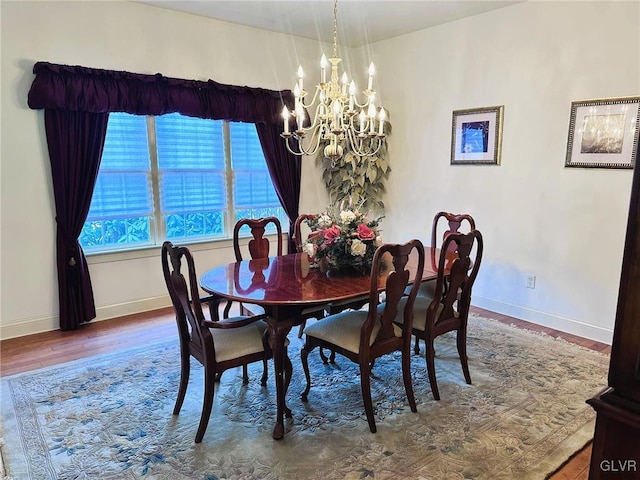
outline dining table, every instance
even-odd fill
[[[354,273],[325,271],[316,267],[306,253],[294,253],[285,255],[259,259],[245,260],[215,267],[205,272],[200,279],[201,288],[216,299],[259,305],[265,309],[269,345],[272,349],[275,377],[277,414],[273,434],[273,439],[282,439],[284,435],[284,416],[291,417],[291,411],[286,405],[286,391],[284,379],[286,348],[286,337],[293,327],[302,324],[302,312],[311,308],[368,296],[370,289],[370,276]],[[440,250],[425,246],[425,262],[422,281],[437,279]],[[378,274],[378,291],[384,290],[390,265],[384,261]],[[417,261],[417,254],[406,263],[413,279]]]

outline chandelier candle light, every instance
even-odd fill
[[[361,105],[356,97],[356,86],[354,80],[350,81],[345,71],[339,79],[338,66],[342,60],[337,55],[337,0],[334,0],[333,19],[333,57],[327,59],[323,53],[320,62],[320,82],[310,103],[305,103],[306,92],[303,83],[304,72],[301,65],[298,67],[296,84],[293,90],[295,98],[294,112],[290,112],[285,105],[283,109],[284,132],[280,135],[284,138],[288,151],[296,155],[315,155],[323,142],[328,142],[323,151],[325,157],[334,160],[339,159],[345,151],[350,152],[359,157],[373,156],[378,152],[385,136],[384,129],[386,113],[383,108],[376,110],[375,101],[376,93],[373,89],[374,65],[370,63],[367,89],[363,91],[366,100]],[[315,106],[313,122],[307,121],[306,110]],[[291,133],[289,121],[292,114],[295,115],[297,128]],[[330,78],[327,83],[327,67],[331,64]]]

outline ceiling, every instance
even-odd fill
[[[339,0],[338,5],[338,44],[356,47],[379,41],[511,5],[523,1],[455,0]],[[229,0],[211,1],[193,0],[135,0],[137,2],[172,10],[203,16],[252,27],[304,37],[329,43],[333,43],[333,2],[329,0],[281,0],[277,1]]]

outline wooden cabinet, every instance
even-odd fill
[[[589,480],[612,479],[619,480],[640,479],[640,163],[640,147],[638,147],[631,197],[614,333],[608,379],[608,387],[587,402],[595,409],[597,415],[589,476]]]

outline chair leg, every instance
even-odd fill
[[[323,363],[326,364],[328,364],[329,360],[327,356],[325,355],[323,350],[322,347],[320,347],[319,352],[319,354]]]
[[[309,353],[314,347],[308,348],[305,343],[301,351],[301,360],[306,380],[306,386],[305,390],[301,394],[301,398],[303,402],[308,402],[308,394],[310,390],[311,383],[308,362],[308,357]]]
[[[293,369],[292,363],[289,356],[287,351],[285,349],[284,364],[284,384],[285,398],[284,413],[286,418],[292,418],[292,413],[291,409],[287,407],[286,402],[286,394],[288,390],[291,381]]]
[[[303,320],[299,327],[298,336],[299,339],[301,339],[303,335],[304,329],[306,325],[306,320],[307,319]]]
[[[403,379],[406,393],[409,405],[412,412],[417,412],[417,408],[412,384],[411,373],[411,355],[410,350],[405,353],[403,350],[402,359],[402,367]]]
[[[324,364],[326,364],[330,363],[335,364],[335,360],[336,352],[332,350],[329,357],[326,356],[324,352],[322,347],[320,347],[319,353],[322,360]]]
[[[223,311],[223,318],[225,319],[229,318],[229,313],[233,302],[229,300],[226,304]]]
[[[248,373],[248,368],[247,364],[245,364],[242,366],[243,372],[243,384],[248,384],[249,380]]]
[[[261,384],[262,386],[266,386],[268,377],[268,364],[267,359],[264,359],[263,362],[263,373],[261,379]]]
[[[468,364],[468,359],[466,351],[466,329],[459,329],[457,332],[457,348],[461,362],[463,372],[465,380],[467,384],[472,384]]]
[[[183,403],[187,390],[190,372],[190,355],[182,355],[181,362],[181,370],[179,388],[178,394],[174,408],[173,413],[174,415],[178,415]]]
[[[370,430],[372,433],[376,433],[377,429],[376,427],[371,396],[370,381],[370,363],[360,364],[361,388],[365,411]]]
[[[426,358],[427,368],[429,380],[433,395],[435,400],[440,400],[440,397],[436,379],[435,370],[435,356],[434,343],[433,338],[429,338],[431,339],[425,340],[426,348],[426,352],[425,356]]]
[[[414,353],[417,355],[419,355],[420,352],[419,337],[416,336],[415,338]]]
[[[195,443],[200,443],[202,440],[208,425],[213,404],[215,383],[214,379],[216,375],[205,366],[204,371],[204,390],[203,407],[200,420],[195,439]]]

